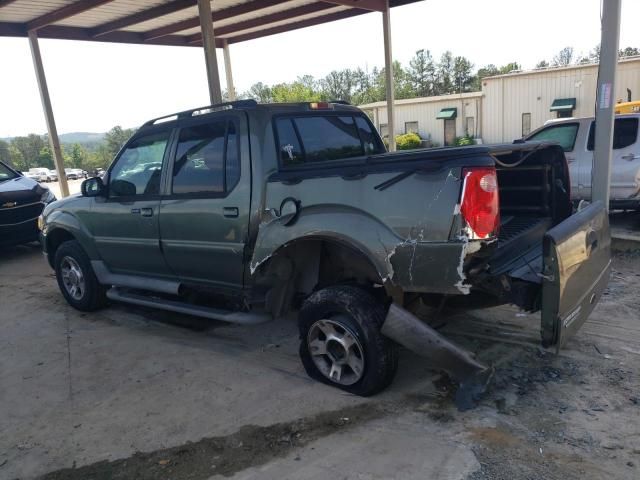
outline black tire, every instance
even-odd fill
[[[299,352],[302,363],[308,375],[316,380],[359,396],[370,396],[383,390],[392,383],[398,367],[398,346],[379,331],[385,319],[385,310],[382,304],[369,293],[360,288],[352,286],[331,286],[316,292],[306,299],[299,314],[300,347]],[[354,383],[347,385],[333,381],[320,370],[312,357],[309,345],[309,333],[322,319],[328,319],[356,339],[362,350],[364,365],[360,378]]]
[[[89,258],[77,240],[70,240],[61,244],[55,252],[54,265],[57,281],[62,294],[70,305],[79,310],[88,312],[97,310],[107,305],[106,290],[98,281],[92,268]],[[63,269],[68,263],[74,261],[81,271],[84,282],[84,287],[81,292],[77,297],[73,296],[65,284],[63,278]]]

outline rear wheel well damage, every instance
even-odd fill
[[[51,267],[54,268],[53,260],[54,260],[56,251],[62,243],[72,240],[76,240],[73,234],[66,230],[61,228],[56,228],[47,234],[46,239],[46,248],[48,261]]]
[[[312,293],[322,288],[333,285],[356,285],[370,291],[383,300],[387,297],[381,276],[370,259],[361,251],[354,247],[334,240],[320,239],[305,239],[291,242],[281,247],[253,272],[255,289],[264,294],[265,308],[275,316],[279,316],[300,305],[301,301]]]

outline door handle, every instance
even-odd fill
[[[145,217],[149,217],[153,216],[153,209],[148,207],[146,208],[141,208],[140,211],[141,215]]]
[[[224,217],[231,218],[237,218],[239,215],[239,209],[236,207],[223,207],[223,213]]]
[[[635,154],[627,154],[625,155],[624,155],[620,158],[630,161],[635,160],[640,158],[640,156],[639,156]]]
[[[140,214],[140,209],[138,208],[132,208],[130,211],[130,213],[135,214]]]

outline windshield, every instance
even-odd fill
[[[0,182],[1,182],[12,179],[17,178],[19,175],[1,162],[0,163]]]

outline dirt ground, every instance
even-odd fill
[[[640,254],[616,255],[610,287],[588,322],[560,354],[537,347],[539,316],[519,314],[515,309],[504,307],[453,315],[442,331],[496,367],[495,381],[478,408],[460,414],[452,404],[451,385],[420,358],[406,351],[401,352],[399,376],[389,390],[368,400],[351,396],[308,380],[298,360],[295,322],[288,318],[257,327],[237,327],[117,304],[95,314],[82,314],[68,307],[57,290],[54,276],[34,245],[0,251],[0,479],[293,479],[564,479],[640,479]]]

